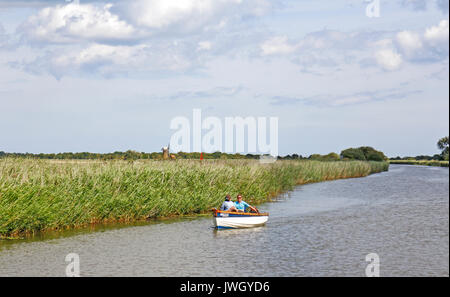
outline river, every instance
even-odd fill
[[[160,221],[133,225],[97,226],[92,230],[88,229],[46,234],[30,239],[0,241],[0,276],[65,276],[66,267],[65,256],[70,253],[78,253],[80,260],[80,276],[365,276],[367,253],[377,253],[380,261],[379,271],[381,276],[449,276],[449,168],[400,165],[391,165],[390,171],[361,178],[340,180],[300,186],[276,201],[258,206],[261,210],[271,212],[267,226],[252,229],[230,230],[213,230],[211,216]]]

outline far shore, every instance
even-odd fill
[[[389,160],[390,165],[391,164],[408,165],[417,165],[426,166],[445,167],[449,167],[449,161],[428,160]]]

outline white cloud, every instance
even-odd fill
[[[128,21],[138,27],[154,34],[162,33],[181,34],[188,34],[214,31],[222,29],[231,22],[239,22],[243,17],[250,16],[261,16],[272,8],[269,0],[265,0],[137,0],[130,3],[126,1],[120,3],[119,6]]]
[[[448,58],[448,51],[449,33],[448,20],[442,20],[438,25],[427,28],[422,32],[406,31],[399,32],[396,36],[395,41],[396,48],[404,55],[404,57],[411,61],[429,61],[431,62],[441,60]]]
[[[400,46],[407,55],[411,55],[412,54],[417,50],[421,49],[423,46],[421,38],[419,34],[415,32],[407,31],[402,31],[397,34],[396,39],[396,40]]]
[[[448,43],[449,41],[449,20],[442,20],[439,24],[438,26],[434,26],[430,28],[426,29],[424,36],[427,41],[429,42],[433,45],[437,44]]]
[[[100,72],[108,75],[116,70],[118,74],[129,71],[182,71],[200,63],[206,57],[220,53],[229,53],[236,43],[243,44],[232,34],[226,35],[227,30],[235,30],[251,16],[258,16],[270,9],[272,4],[267,0],[143,0],[127,1],[119,0],[113,4],[101,5],[97,3],[89,3],[58,5],[41,9],[25,21],[19,29],[25,43],[34,47],[35,58],[10,63],[34,73],[50,72],[58,78],[66,74],[71,74],[88,69],[92,73]],[[227,50],[220,50],[218,46],[213,47],[212,38],[215,44],[227,45]],[[239,33],[241,37],[246,34]]]
[[[377,63],[385,69],[390,71],[397,70],[400,66],[402,62],[402,56],[396,52],[392,49],[383,49],[376,51],[375,56]]]
[[[221,5],[230,3],[235,4],[239,4],[240,1],[223,1],[219,0],[214,1],[206,0],[167,0],[161,1],[143,0],[139,0],[129,4],[129,11],[132,15],[135,22],[139,25],[155,29],[161,29],[177,23],[182,23],[190,27],[198,26],[204,23],[214,16],[218,9]]]
[[[142,59],[148,46],[143,45],[133,46],[114,46],[98,44],[94,44],[82,50],[59,56],[53,59],[53,62],[56,66],[63,67],[73,66],[80,67],[84,65],[95,64],[105,62],[117,65],[125,65],[136,66]]]
[[[15,68],[21,69],[34,74],[48,73],[58,79],[64,76],[93,75],[99,75],[105,77],[116,77],[125,76],[138,77],[155,73],[181,73],[191,68],[197,63],[196,59],[189,59],[189,56],[183,54],[183,49],[179,49],[175,46],[163,45],[150,45],[146,44],[134,45],[117,45],[91,44],[86,47],[76,48],[65,50],[58,49],[48,52],[44,55],[40,55],[30,61],[26,61],[11,63],[9,64]]]
[[[313,73],[320,69],[339,69],[342,65],[351,64],[358,64],[360,60],[372,58],[373,48],[379,49],[388,46],[382,43],[387,41],[391,47],[393,42],[388,39],[374,42],[371,40],[379,36],[378,32],[372,33],[358,33],[354,32],[346,33],[333,30],[323,30],[308,34],[303,38],[299,40],[290,40],[285,36],[278,36],[267,40],[260,45],[261,51],[261,55],[265,56],[274,55],[288,55],[291,60],[301,67],[302,71]]]
[[[278,36],[270,39],[261,44],[262,55],[269,55],[284,54],[288,54],[293,52],[296,50],[297,46],[288,44],[288,41],[286,36]]]
[[[182,69],[200,69],[208,59],[222,55],[249,56],[255,55],[266,56],[285,55],[304,72],[322,74],[331,71],[339,71],[344,65],[351,64],[358,67],[379,66],[388,71],[397,70],[404,62],[433,62],[445,60],[448,56],[448,26],[448,20],[441,21],[439,25],[420,31],[402,31],[342,32],[334,30],[323,30],[310,33],[300,39],[290,39],[285,34],[268,38],[263,26],[246,31],[250,27],[243,27],[248,16],[256,16],[266,13],[273,6],[266,0],[138,0],[131,2],[120,0],[115,5],[81,4],[58,5],[40,10],[37,14],[29,18],[21,28],[25,37],[39,43],[49,54],[37,51],[39,65],[50,67],[50,72],[60,75],[72,72],[70,67],[62,68],[63,61],[70,61],[73,68],[82,70],[87,67],[94,72],[99,70],[120,68],[121,71],[140,69],[165,69],[169,71],[178,71]]]
[[[353,47],[354,40],[358,38],[355,34],[349,34],[332,30],[324,30],[322,31],[314,32],[307,35],[302,39],[296,42],[292,41],[289,41],[287,36],[276,36],[267,40],[261,45],[262,55],[290,54],[296,51],[325,51],[329,49],[340,49],[344,48],[349,49]]]
[[[198,49],[198,51],[205,50],[210,50],[212,47],[212,43],[208,41],[202,41],[198,43],[197,51]]]
[[[320,95],[316,95],[309,97],[295,96],[273,96],[271,103],[273,105],[293,105],[299,103],[310,105],[314,105],[323,107],[328,106],[342,106],[359,104],[380,101],[388,101],[406,98],[412,95],[422,94],[422,91],[418,90],[405,90],[401,87],[396,88],[386,89],[379,89],[372,91],[367,90],[350,93],[346,90],[342,93],[338,91],[330,93],[323,93]]]
[[[419,31],[405,30],[397,32],[387,31],[359,32],[341,32],[333,30],[324,30],[311,33],[299,40],[290,40],[285,36],[277,36],[267,40],[260,45],[261,55],[265,56],[274,55],[288,55],[291,60],[301,66],[302,70],[313,73],[322,68],[339,69],[346,64],[358,64],[362,67],[377,65],[387,71],[393,71],[399,69],[402,64],[406,62],[432,63],[448,59],[448,20],[443,20],[438,25]]]
[[[45,45],[49,43],[78,43],[82,41],[113,44],[135,42],[144,42],[153,38],[168,39],[176,37],[180,38],[194,34],[211,34],[220,32],[233,25],[239,24],[250,17],[258,17],[270,10],[273,4],[267,0],[140,0],[128,1],[120,0],[113,4],[104,5],[89,3],[58,5],[41,9],[36,14],[29,17],[20,27],[19,31],[29,40]]]
[[[65,5],[58,5],[54,7],[48,7],[41,10],[37,14],[30,17],[21,27],[21,31],[23,31],[26,37],[34,41],[44,42],[59,43],[75,42],[81,40],[95,40],[112,41],[133,39],[137,33],[136,29],[111,12],[112,5],[110,4],[100,7],[89,4],[84,5],[70,4]]]

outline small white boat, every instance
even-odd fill
[[[268,220],[269,213],[249,213],[239,212],[223,211],[215,209],[212,209],[213,213],[213,220],[215,227],[219,229],[242,228],[248,228],[261,226],[265,224]]]

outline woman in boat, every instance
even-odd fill
[[[242,197],[239,193],[237,196],[237,201],[233,203],[238,212],[245,212],[246,209],[249,208],[253,211],[259,213],[259,211],[254,207],[250,205],[244,201],[243,202]]]
[[[228,193],[225,198],[225,200],[222,205],[220,209],[220,210],[227,211],[237,211],[236,206],[235,208],[234,202],[231,201],[231,197]]]

